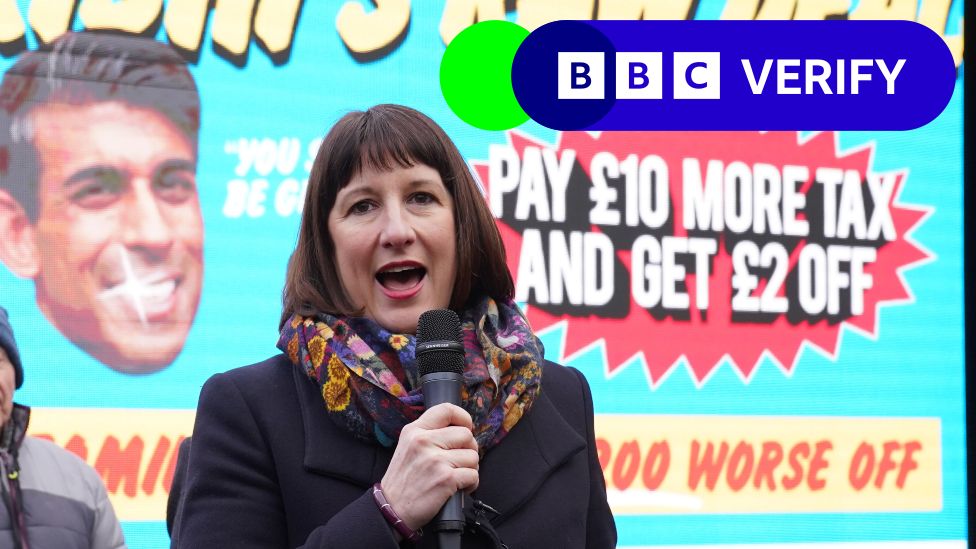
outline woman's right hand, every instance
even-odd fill
[[[403,428],[389,466],[381,482],[384,495],[396,513],[410,529],[415,530],[428,523],[436,514],[451,495],[458,491],[472,491],[477,488],[479,480],[478,472],[479,458],[477,443],[472,433],[473,424],[470,415],[460,407],[445,402],[427,410],[416,420]]]

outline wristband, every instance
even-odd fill
[[[423,534],[422,529],[411,530],[401,518],[396,513],[385,497],[380,483],[375,483],[372,488],[373,499],[383,516],[393,529],[401,535],[406,540],[412,543],[418,542]]]

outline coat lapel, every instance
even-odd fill
[[[552,472],[585,447],[585,439],[561,416],[543,388],[526,417],[522,418],[500,444],[488,451],[481,461],[479,487],[475,494],[477,498],[502,513],[493,523],[497,524],[513,513],[527,501]]]
[[[386,449],[359,441],[340,429],[328,416],[324,401],[318,391],[318,386],[297,368],[293,368],[294,375],[304,426],[304,456],[303,465],[307,471],[317,474],[335,477],[357,484],[365,488],[380,480],[388,465],[392,454],[392,449]]]

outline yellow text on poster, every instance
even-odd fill
[[[615,514],[685,513],[894,512],[937,511],[942,508],[941,426],[938,418],[810,417],[766,416],[598,415],[596,421],[598,455],[604,470],[611,506]]]
[[[616,515],[674,513],[895,512],[938,511],[942,505],[940,420],[929,418],[896,418],[630,415],[596,416],[597,447],[612,509]],[[101,475],[120,520],[163,520],[180,441],[192,433],[194,410],[90,409],[40,408],[32,411],[30,434],[54,441],[85,459]]]
[[[161,18],[169,40],[184,51],[199,55],[207,21],[212,10],[212,41],[216,47],[234,57],[245,56],[253,36],[279,63],[287,60],[303,6],[299,0],[244,0],[215,2],[204,0],[152,0],[140,2],[122,2],[110,0],[33,0],[28,3],[26,18],[19,16],[16,0],[0,0],[0,46],[24,40],[29,27],[42,42],[49,43],[73,26],[75,16],[88,29],[104,29],[147,35],[153,33],[153,25]],[[805,19],[816,20],[839,18],[881,20],[901,19],[915,21],[928,27],[944,38],[957,67],[961,64],[964,43],[962,32],[946,36],[946,24],[953,0],[898,1],[882,0],[862,0],[853,7],[850,1],[822,0],[726,0],[720,19]],[[531,31],[548,22],[565,19],[690,19],[695,18],[697,2],[678,0],[666,2],[642,0],[518,0],[516,23]],[[352,52],[365,56],[385,56],[408,30],[413,8],[412,0],[373,0],[373,9],[367,10],[359,0],[347,0],[338,7],[334,25],[346,47]],[[506,19],[510,0],[445,0],[439,28],[444,44],[448,44],[462,30],[479,21]],[[317,29],[323,22],[311,22]]]
[[[80,408],[33,408],[31,414],[29,435],[48,439],[78,455],[95,468],[105,482],[109,497],[120,520],[129,521],[163,520],[180,441],[192,433],[194,410],[111,409]]]

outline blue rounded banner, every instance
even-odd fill
[[[952,55],[942,39],[928,28],[915,22],[901,21],[555,21],[534,31],[522,44],[513,63],[512,84],[519,103],[532,119],[549,128],[564,130],[904,130],[922,127],[941,113],[951,97],[956,76]]]

